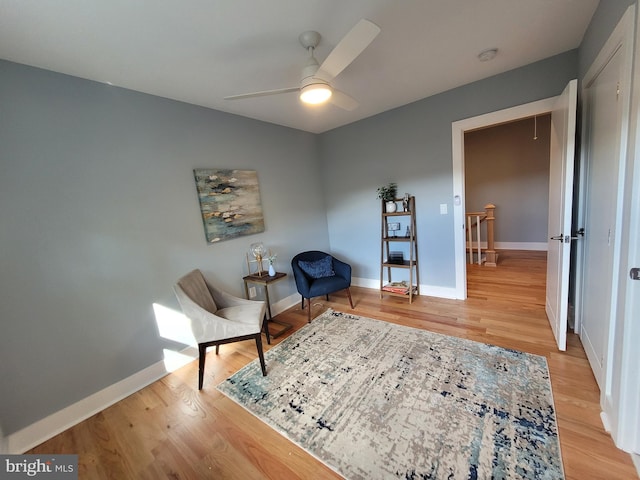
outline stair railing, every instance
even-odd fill
[[[495,267],[497,264],[497,254],[495,250],[494,230],[495,222],[495,205],[491,204],[486,204],[484,212],[466,212],[467,243],[468,243],[467,249],[469,253],[469,263],[474,264],[474,253],[477,253],[477,264],[482,265]],[[487,241],[487,246],[484,252],[484,259],[482,253],[481,224],[486,221]]]

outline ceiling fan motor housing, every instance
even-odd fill
[[[314,56],[314,51],[321,40],[321,35],[315,31],[306,31],[299,35],[299,41],[309,54],[308,58],[303,68],[299,87],[289,87],[230,96],[224,99],[233,100],[295,92],[299,91],[299,97],[303,102],[311,104],[320,104],[331,98],[331,103],[349,112],[358,106],[358,102],[343,92],[331,88],[330,82],[355,60],[380,32],[380,28],[368,20],[362,19],[343,37],[320,65]]]
[[[313,55],[308,59],[303,68],[301,78],[301,86],[305,86],[314,83],[320,83],[327,84],[329,83],[321,79],[314,77],[319,68],[319,64]]]

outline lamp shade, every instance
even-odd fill
[[[254,257],[259,260],[263,258],[267,251],[263,244],[264,243],[259,242],[251,244],[250,249],[251,252]]]
[[[314,105],[323,103],[329,99],[332,95],[332,91],[330,87],[325,83],[314,83],[305,86],[301,88],[300,96],[299,99],[305,103]]]

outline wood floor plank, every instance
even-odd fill
[[[218,384],[257,356],[253,341],[221,346],[219,356],[213,351],[208,352],[203,391],[197,391],[197,361],[193,362],[49,440],[27,453],[75,453],[79,455],[79,478],[84,479],[237,479],[337,479],[341,477],[216,390]],[[568,333],[566,353],[558,351],[544,311],[546,270],[546,252],[502,251],[497,268],[467,265],[469,299],[465,301],[418,296],[411,305],[403,298],[386,296],[380,300],[378,290],[351,287],[355,310],[351,310],[346,293],[333,294],[328,302],[323,298],[312,301],[313,316],[319,315],[328,308],[408,326],[524,351],[547,357],[555,402],[566,480],[639,479],[630,456],[616,447],[600,421],[599,391],[579,339],[574,333]],[[277,316],[282,321],[293,324],[293,329],[264,347],[268,350],[307,323],[307,313],[299,304]]]

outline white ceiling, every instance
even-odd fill
[[[320,133],[426,97],[578,47],[599,0],[0,0],[0,58],[165,97],[311,132]],[[297,39],[304,30],[317,30],[323,37],[315,53],[320,63],[343,36],[363,17],[379,25],[381,32],[368,48],[332,82],[334,86],[357,99],[361,106],[350,113],[332,105],[304,107],[294,93],[232,101],[222,99],[228,95],[296,86],[307,54]],[[490,62],[480,62],[476,55],[488,48],[499,48],[498,56]]]

